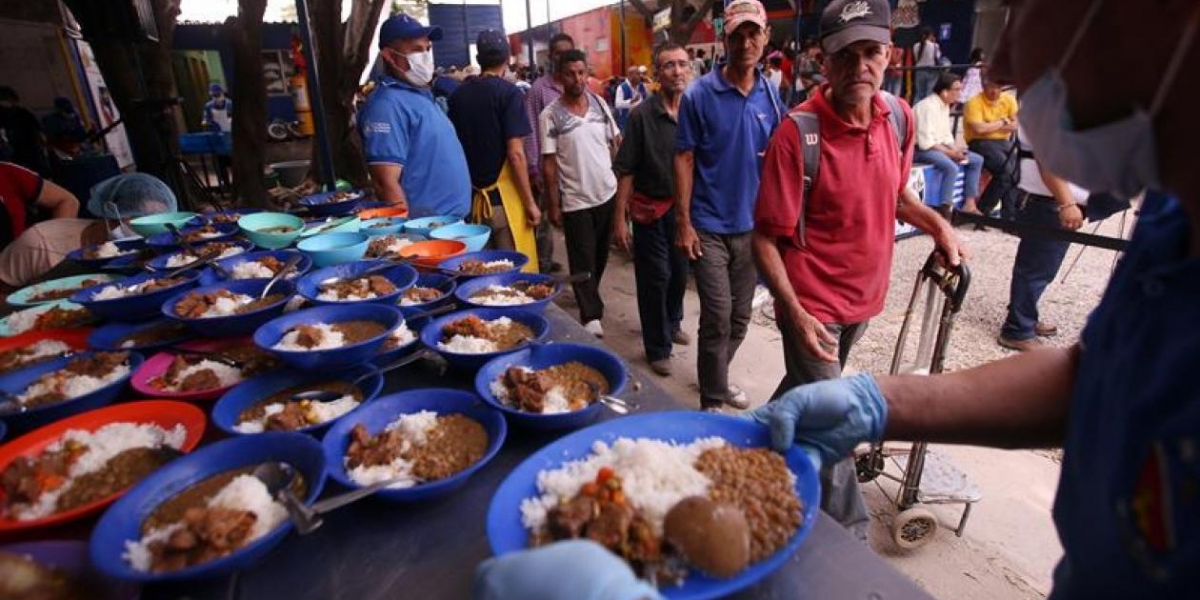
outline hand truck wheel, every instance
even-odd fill
[[[901,511],[892,522],[892,536],[895,543],[903,549],[914,549],[922,546],[933,538],[937,528],[937,519],[930,510],[917,506]]]

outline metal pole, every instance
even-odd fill
[[[626,52],[626,34],[625,29],[626,25],[625,18],[625,0],[621,0],[619,7],[619,18],[620,52],[620,68],[617,74],[624,74],[626,71],[626,63],[627,59]]]
[[[462,67],[465,68],[471,64],[472,60],[470,53],[470,38],[466,0],[463,0],[462,5],[463,34],[464,36],[464,46],[466,49],[466,61]]]
[[[319,158],[317,171],[319,180],[328,190],[332,190],[336,184],[336,176],[334,171],[332,150],[329,142],[327,126],[318,66],[314,50],[308,0],[295,0],[306,61],[308,65],[307,80],[312,104],[315,129],[314,143],[318,144]]]
[[[535,73],[535,61],[534,38],[531,9],[531,0],[525,0],[525,4],[527,20],[527,28],[525,34],[525,39],[528,49],[528,65],[531,73]]]

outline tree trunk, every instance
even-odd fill
[[[314,40],[314,56],[322,78],[323,90],[309,90],[321,94],[324,105],[327,133],[333,150],[334,170],[337,176],[350,182],[356,187],[365,187],[369,180],[361,139],[352,121],[354,115],[353,100],[359,86],[359,80],[368,59],[370,45],[385,0],[354,0],[349,20],[343,24],[341,20],[342,0],[310,0],[310,17]],[[317,143],[314,139],[312,158],[315,166],[320,159]]]
[[[97,12],[91,0],[64,0],[79,23],[84,38],[90,45],[114,101],[123,118],[126,132],[139,171],[157,176],[172,185],[183,202],[186,194],[179,173],[169,167],[169,157],[179,153],[176,106],[162,101],[178,97],[170,58],[174,29],[179,12],[179,0],[152,0],[160,42],[127,42],[97,32]],[[144,92],[139,82],[138,65],[145,84]]]
[[[234,191],[241,204],[266,207],[267,195],[263,177],[266,149],[267,97],[262,66],[262,24],[267,0],[239,0],[238,16],[229,18],[225,23],[234,54],[233,88],[231,96],[236,103],[233,115],[233,155],[237,159],[232,163]]]

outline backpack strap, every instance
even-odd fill
[[[803,164],[803,186],[798,214],[797,231],[797,240],[801,246],[805,245],[806,213],[807,198],[814,186],[820,165],[820,126],[818,117],[814,112],[795,110],[788,113],[789,117],[797,126]]]
[[[902,155],[909,140],[908,135],[909,130],[908,117],[904,110],[900,100],[894,95],[885,91],[880,92],[890,112],[889,118],[892,123],[898,146]]]

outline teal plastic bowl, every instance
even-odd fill
[[[458,223],[433,230],[430,234],[431,239],[446,240],[455,240],[460,241],[466,245],[466,252],[474,252],[482,250],[489,240],[492,232],[491,228],[485,225],[479,224]]]
[[[451,215],[441,215],[437,216],[430,216],[413,219],[411,219],[405,223],[404,231],[424,236],[428,238],[433,230],[463,222],[462,218]]]
[[[355,233],[359,232],[363,222],[360,218],[356,217],[351,218],[334,226],[329,226],[335,222],[342,221],[348,217],[332,217],[328,219],[314,220],[306,221],[306,229],[301,233],[301,238],[314,237],[312,236],[334,233]]]
[[[362,259],[369,245],[369,238],[365,234],[357,233],[331,233],[318,235],[300,241],[297,246],[300,251],[311,258],[315,267],[322,267],[356,261]]]
[[[404,230],[407,219],[399,217],[385,217],[383,218],[375,218],[362,221],[359,231],[371,237],[376,237],[384,235],[397,234]]]
[[[167,225],[171,224],[178,228],[182,228],[198,214],[192,212],[169,212],[139,217],[130,221],[129,225],[137,234],[145,238],[168,231]]]
[[[237,222],[239,227],[245,236],[258,247],[270,250],[286,248],[299,238],[305,226],[303,219],[287,213],[267,212],[246,215],[239,218]],[[265,231],[278,228],[292,228],[287,232]]]

